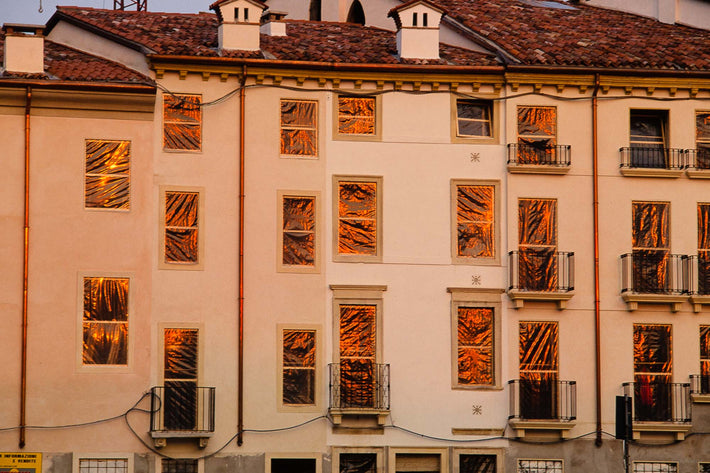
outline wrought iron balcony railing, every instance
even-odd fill
[[[558,167],[569,167],[571,162],[571,145],[549,145],[543,142],[537,142],[537,144],[511,143],[507,145],[508,152],[507,165],[534,165]]]
[[[688,256],[682,255],[669,254],[666,250],[639,250],[621,255],[622,275],[622,293],[680,295],[688,292]]]
[[[193,433],[197,436],[202,433],[214,432],[215,420],[215,387],[199,387],[190,382],[175,382],[169,385],[151,388],[151,433],[166,432],[176,432]]]
[[[390,365],[386,364],[373,363],[365,360],[350,360],[340,363],[329,364],[330,390],[330,409],[389,410],[390,406],[390,379],[389,375]]]
[[[569,292],[574,290],[574,252],[556,252],[543,249],[521,249],[520,251],[509,251],[509,290],[523,291],[556,292]]]
[[[710,146],[708,147],[702,147],[698,149],[692,149],[686,150],[687,154],[687,161],[689,169],[700,171],[710,171]]]
[[[694,375],[690,375],[690,394],[701,395],[706,395],[710,394],[710,375],[703,375],[698,374]]]
[[[509,419],[528,420],[555,420],[568,422],[576,419],[576,381],[567,381],[543,379],[517,379],[508,381],[510,392],[510,404]]]
[[[632,146],[634,147],[620,147],[621,162],[619,167],[623,168],[661,169],[672,170],[684,170],[687,166],[687,155],[686,150],[682,149],[658,147],[649,146],[645,147]]]
[[[653,422],[686,423],[691,422],[690,383],[672,383],[660,381],[648,381],[646,382],[631,382],[623,383],[624,395],[632,397],[633,401],[633,420],[640,422]]]

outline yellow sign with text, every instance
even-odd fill
[[[0,473],[41,473],[41,461],[42,453],[36,453],[2,452],[4,453],[0,453]]]

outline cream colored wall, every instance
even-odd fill
[[[637,0],[633,1],[625,0],[591,0],[587,2],[591,5],[620,10],[658,19],[667,23],[677,23],[707,29],[710,24],[710,7],[704,0],[659,0],[647,1]]]

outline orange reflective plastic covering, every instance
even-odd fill
[[[698,203],[698,290],[700,294],[710,294],[710,204],[704,203]]]
[[[700,333],[700,369],[702,389],[701,393],[710,393],[710,325],[701,325],[699,329]]]
[[[305,404],[315,404],[315,331],[284,330],[283,335],[283,403],[292,405]]]
[[[519,199],[519,223],[518,227],[519,241],[519,286],[527,290],[540,291],[555,291],[558,286],[557,233],[556,207],[557,201],[553,199]]]
[[[632,217],[633,221],[632,230],[632,245],[634,249],[655,248],[669,248],[668,204],[661,202],[633,202],[632,207]]]
[[[198,210],[199,194],[191,192],[166,192],[165,229],[165,262],[197,263],[198,259]]]
[[[200,96],[192,95],[165,94],[164,98],[163,117],[164,125],[163,129],[164,133],[163,148],[169,150],[199,150],[201,147],[201,100]]]
[[[558,324],[554,322],[520,322],[520,329],[519,359],[521,414],[525,419],[548,419],[557,417],[557,389],[559,349],[558,336]]]
[[[129,280],[125,278],[84,278],[83,343],[83,364],[94,364],[123,365],[127,364],[128,313],[128,294]]]
[[[195,329],[184,329],[170,328],[164,330],[164,368],[163,373],[165,389],[162,401],[164,416],[163,423],[166,430],[195,430],[197,422],[198,395],[197,390],[198,366],[198,341],[199,331]]]
[[[91,208],[129,209],[129,177],[130,141],[90,140],[86,140],[86,168],[85,191],[85,207]]]
[[[556,144],[556,107],[518,107],[518,141],[519,145],[517,158],[519,164],[540,164],[546,157],[545,149]]]
[[[374,407],[374,400],[375,378],[374,367],[376,352],[376,305],[340,305],[340,359],[341,393],[341,405],[352,407]]]
[[[338,253],[345,254],[377,255],[377,182],[339,182],[339,194],[338,213],[339,217],[338,228]]]
[[[283,235],[282,264],[289,265],[311,266],[315,265],[315,197],[283,197]]]
[[[370,135],[375,135],[375,97],[363,97],[341,96],[338,99],[338,131],[341,134]]]
[[[458,383],[468,385],[493,385],[493,308],[478,308],[458,307]]]
[[[458,255],[466,257],[491,257],[495,256],[494,243],[494,186],[482,185],[458,185],[457,190],[457,227]]]
[[[313,156],[317,156],[317,122],[316,117],[317,103],[312,101],[295,101],[281,100],[281,154],[288,155]]]
[[[699,169],[710,169],[710,112],[696,112],[696,146],[697,150],[696,165]]]
[[[643,420],[670,419],[672,395],[670,384],[672,371],[672,350],[671,325],[650,325],[634,324],[634,403],[635,419]]]

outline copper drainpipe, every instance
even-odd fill
[[[595,443],[598,448],[602,443],[602,439],[601,368],[601,344],[600,321],[600,287],[599,252],[599,194],[598,171],[598,95],[600,79],[596,72],[594,88],[592,99],[592,141],[593,163],[593,197],[594,227],[594,271],[595,309],[595,357],[596,379],[596,438]]]
[[[241,446],[243,442],[243,394],[244,364],[243,360],[244,346],[244,232],[244,215],[245,181],[244,177],[245,161],[245,88],[247,68],[244,64],[242,70],[241,84],[239,94],[239,216],[239,244],[238,267],[239,288],[238,305],[238,376],[237,437],[237,445]]]
[[[20,429],[19,448],[24,448],[25,444],[26,422],[26,399],[27,377],[27,350],[28,328],[28,272],[29,250],[29,217],[30,145],[30,117],[32,90],[30,86],[27,86],[26,91],[25,116],[25,125],[24,129],[25,141],[24,186],[24,236],[23,259],[23,292],[22,315],[22,333],[21,378],[20,419]]]

